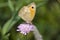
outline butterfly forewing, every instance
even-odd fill
[[[32,3],[27,6],[22,7],[21,10],[20,9],[18,14],[24,21],[28,22],[31,22],[33,19],[35,15],[36,7],[34,6],[37,6],[33,3]],[[35,12],[33,12],[29,9],[32,7],[34,7],[33,11]],[[32,15],[32,16],[31,17],[31,15]]]

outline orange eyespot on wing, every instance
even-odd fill
[[[33,19],[35,15],[35,11],[34,7],[30,6],[32,7],[29,7],[31,19]]]

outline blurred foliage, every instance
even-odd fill
[[[36,10],[37,8],[36,13],[34,20],[32,21],[35,26],[36,24],[36,26],[43,37],[44,40],[60,40],[60,0],[0,0],[0,39],[3,40],[20,40],[18,39],[27,40],[35,40],[33,39],[34,37],[32,33],[31,33],[26,36],[23,35],[18,33],[17,31],[16,33],[16,28],[20,23],[25,22],[23,20],[19,18],[17,14],[18,14],[18,10],[20,10],[20,8],[21,8],[25,5],[27,5],[32,2],[35,2],[37,6]]]

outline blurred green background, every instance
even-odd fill
[[[30,36],[34,34],[31,33],[26,36],[26,37],[16,32],[16,28],[20,23],[25,22],[23,20],[19,18],[17,14],[18,14],[19,9],[23,7],[24,5],[28,5],[29,3],[34,2],[35,2],[37,6],[36,10],[37,8],[36,13],[34,20],[32,21],[35,26],[36,24],[36,26],[38,29],[40,33],[43,37],[43,40],[60,40],[60,0],[0,0],[0,39],[3,40],[20,40],[18,39],[25,40],[34,40],[33,37],[34,36]]]

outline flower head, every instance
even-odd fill
[[[30,33],[28,32],[33,31],[34,27],[34,25],[30,24],[20,24],[18,27],[17,31],[18,31],[23,34],[26,35],[28,34],[26,33]]]

